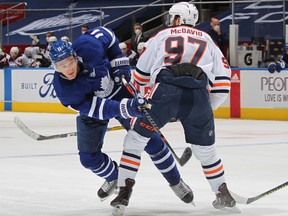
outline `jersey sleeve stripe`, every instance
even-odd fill
[[[136,71],[136,72],[133,73],[133,75],[135,79],[136,82],[140,85],[145,85],[149,83],[150,81],[150,76],[144,76]]]
[[[93,117],[94,112],[97,104],[97,98],[98,97],[94,96],[92,102],[88,115],[89,117]]]
[[[141,75],[144,76],[149,76],[149,73],[142,71],[138,68],[136,66],[136,72]]]
[[[103,120],[103,112],[104,106],[106,99],[103,98],[100,105],[99,110],[99,119],[102,120]]]
[[[116,38],[114,34],[108,29],[104,27],[100,27],[107,32],[108,33],[109,33],[112,39],[111,44],[110,42],[109,49],[115,42]]]
[[[216,87],[221,87],[219,86],[223,87],[221,86],[225,87],[223,86],[230,87],[231,87],[231,83],[215,83],[213,84],[213,88]]]
[[[224,76],[216,76],[214,82],[214,83],[210,80],[209,79],[210,93],[229,93],[231,86],[230,77]]]
[[[215,77],[215,80],[231,80],[230,77],[224,76],[219,76]]]
[[[222,89],[218,90],[210,90],[210,93],[229,93],[229,90],[227,89]]]

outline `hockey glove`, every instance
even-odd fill
[[[276,71],[279,72],[283,69],[285,68],[285,62],[282,60],[281,60],[277,62],[276,67]]]
[[[125,57],[121,57],[123,58],[117,58],[111,61],[110,63],[112,70],[112,77],[116,84],[121,84],[122,77],[123,75],[128,82],[129,82],[131,78],[131,74],[130,67],[129,58]]]
[[[128,119],[126,118],[139,117],[143,117],[144,115],[143,111],[142,113],[142,108],[144,108],[149,107],[146,99],[144,98],[134,98],[130,99],[124,98],[126,99],[122,99],[120,103],[120,113],[123,118]]]

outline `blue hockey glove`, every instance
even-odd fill
[[[110,62],[112,70],[112,77],[116,84],[121,84],[122,78],[123,75],[128,82],[129,82],[131,78],[131,74],[130,67],[129,58],[127,57],[120,57],[122,58],[117,58],[113,60]]]
[[[144,98],[134,98],[130,99],[124,98],[126,99],[122,99],[120,103],[120,113],[123,118],[128,119],[126,118],[139,117],[143,117],[144,115],[141,108],[144,107],[148,107],[148,104],[146,99]]]

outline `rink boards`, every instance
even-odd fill
[[[288,82],[287,69],[278,73],[271,74],[265,69],[245,69],[239,68],[232,70],[231,83],[231,90],[230,95],[220,108],[215,111],[215,117],[224,118],[262,119],[281,120],[288,120]],[[76,113],[60,104],[52,84],[54,69],[9,69],[0,70],[0,111],[38,112],[65,113]],[[142,87],[138,86],[140,90],[143,94],[150,89]]]
[[[4,109],[4,70],[0,69],[0,111],[3,111]]]

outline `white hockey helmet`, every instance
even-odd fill
[[[119,42],[119,47],[122,51],[122,49],[126,49],[127,47],[126,43],[124,42],[120,43]]]
[[[13,47],[10,49],[10,53],[14,53],[18,54],[19,52],[19,48],[17,47]]]
[[[176,15],[180,16],[180,25],[184,24],[189,25],[195,26],[197,21],[198,21],[198,10],[195,5],[187,2],[180,2],[175,4],[169,9],[170,23],[171,24],[174,19]]]
[[[60,39],[63,41],[68,42],[66,43],[70,42],[70,40],[68,36],[62,36]]]
[[[48,40],[49,45],[50,44],[53,43],[57,41],[57,38],[54,36],[50,36]]]

